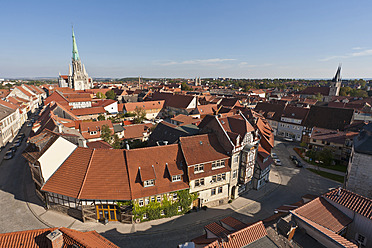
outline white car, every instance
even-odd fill
[[[294,141],[293,138],[284,138],[285,141],[292,142]]]
[[[278,159],[278,157],[276,153],[272,153],[271,156],[273,159]]]
[[[281,161],[279,160],[281,159],[274,159],[275,165],[280,166],[282,165]]]

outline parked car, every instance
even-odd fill
[[[278,157],[276,153],[272,153],[271,156],[273,159],[278,159]]]
[[[13,158],[14,154],[14,151],[10,149],[9,149],[6,154],[5,153],[4,159],[9,159]]]
[[[34,124],[30,121],[27,125],[27,127],[32,127],[33,125]]]
[[[17,138],[19,139],[15,140],[14,145],[18,147],[22,144],[22,139],[21,138]]]
[[[303,164],[299,161],[298,160],[296,166],[301,168],[302,166],[303,168]]]
[[[22,139],[23,140],[25,136],[25,134],[23,133],[19,133],[17,137]]]
[[[280,166],[282,165],[281,161],[279,160],[281,159],[274,159],[275,165]]]
[[[298,160],[296,156],[292,155],[290,155],[290,159],[293,160],[291,161]]]
[[[285,141],[292,142],[294,141],[293,138],[284,138]]]
[[[17,146],[14,144],[8,149],[11,150],[14,152],[18,151],[17,150]]]

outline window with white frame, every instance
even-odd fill
[[[218,161],[213,161],[212,164],[212,169],[216,169],[221,168],[225,166],[225,161],[223,160],[216,160]]]
[[[149,198],[145,198],[145,205],[149,204]]]
[[[97,134],[97,131],[90,131],[90,135],[93,135]]]
[[[138,203],[140,207],[144,206],[144,202],[141,198]]]
[[[237,170],[234,170],[232,174],[232,178],[235,179],[237,176]]]
[[[151,202],[155,202],[155,197],[153,197],[155,196],[151,197]]]
[[[160,213],[161,216],[164,216],[165,214],[164,210],[161,210]]]
[[[144,181],[144,187],[154,186],[152,185],[154,185],[154,181],[156,180],[152,179],[150,180],[148,180]]]
[[[200,165],[195,165],[194,168],[194,173],[199,173],[204,171],[204,164],[198,164]]]
[[[146,213],[144,213],[143,218],[143,219],[147,219],[148,218],[148,214]]]
[[[223,174],[213,175],[212,178],[211,183],[213,183],[226,180],[226,173],[221,173]]]
[[[233,159],[233,163],[238,163],[239,161],[239,155],[235,155]]]
[[[181,212],[182,211],[182,207],[180,206],[178,206],[178,212]]]
[[[177,200],[178,196],[177,193],[173,193],[173,200]]]
[[[212,196],[216,194],[216,189],[214,188],[211,189],[211,194]]]
[[[181,175],[174,175],[176,176],[172,176],[172,182],[181,181]]]
[[[218,192],[219,194],[223,192],[223,187],[219,187],[218,190]]]
[[[161,196],[157,196],[157,202],[161,202]]]
[[[195,182],[195,187],[203,186],[204,184],[204,178],[200,179],[196,179]]]

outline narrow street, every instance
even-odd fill
[[[285,144],[278,142],[274,150],[282,161],[283,166],[273,167],[278,172],[274,175],[281,178],[274,178],[273,172],[270,178],[271,184],[271,188],[276,188],[271,192],[266,191],[268,187],[264,187],[259,191],[249,193],[265,195],[254,202],[249,196],[242,196],[240,201],[245,200],[246,204],[237,209],[229,208],[227,210],[225,206],[214,208],[210,208],[205,211],[182,216],[160,224],[156,224],[156,222],[151,222],[151,228],[142,231],[135,229],[139,227],[138,224],[128,225],[132,233],[121,234],[110,222],[107,226],[98,223],[82,223],[79,229],[91,230],[94,229],[101,233],[102,235],[121,247],[175,247],[180,243],[188,241],[204,233],[203,227],[213,220],[206,219],[200,222],[200,216],[207,215],[214,216],[231,215],[245,222],[250,223],[266,218],[273,214],[274,209],[284,204],[289,204],[300,200],[302,195],[309,194],[321,194],[333,187],[337,187],[339,184],[335,182],[321,177],[303,168],[296,168],[290,160],[288,150]],[[0,207],[3,213],[0,218],[1,223],[0,232],[8,232],[32,229],[47,228],[33,214],[28,207],[25,201],[27,199],[33,199],[34,203],[41,205],[41,203],[36,197],[32,196],[34,188],[32,182],[30,173],[25,160],[21,155],[21,151],[25,148],[26,145],[24,141],[13,159],[3,161],[0,166]],[[181,224],[186,220],[190,224],[186,226]],[[27,198],[25,194],[26,189],[28,193]],[[76,227],[73,224],[71,228]],[[71,218],[66,216],[64,218]]]

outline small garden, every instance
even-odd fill
[[[317,170],[318,169],[306,168],[310,171],[321,176],[338,182],[343,183],[344,183],[344,176],[337,175],[323,171]]]
[[[295,147],[294,150],[300,157],[308,163],[317,166],[341,172],[346,172],[348,167],[340,163],[340,161],[334,159],[334,157],[332,151],[328,149],[324,149],[320,151],[317,151],[313,149],[309,150],[308,149]]]

